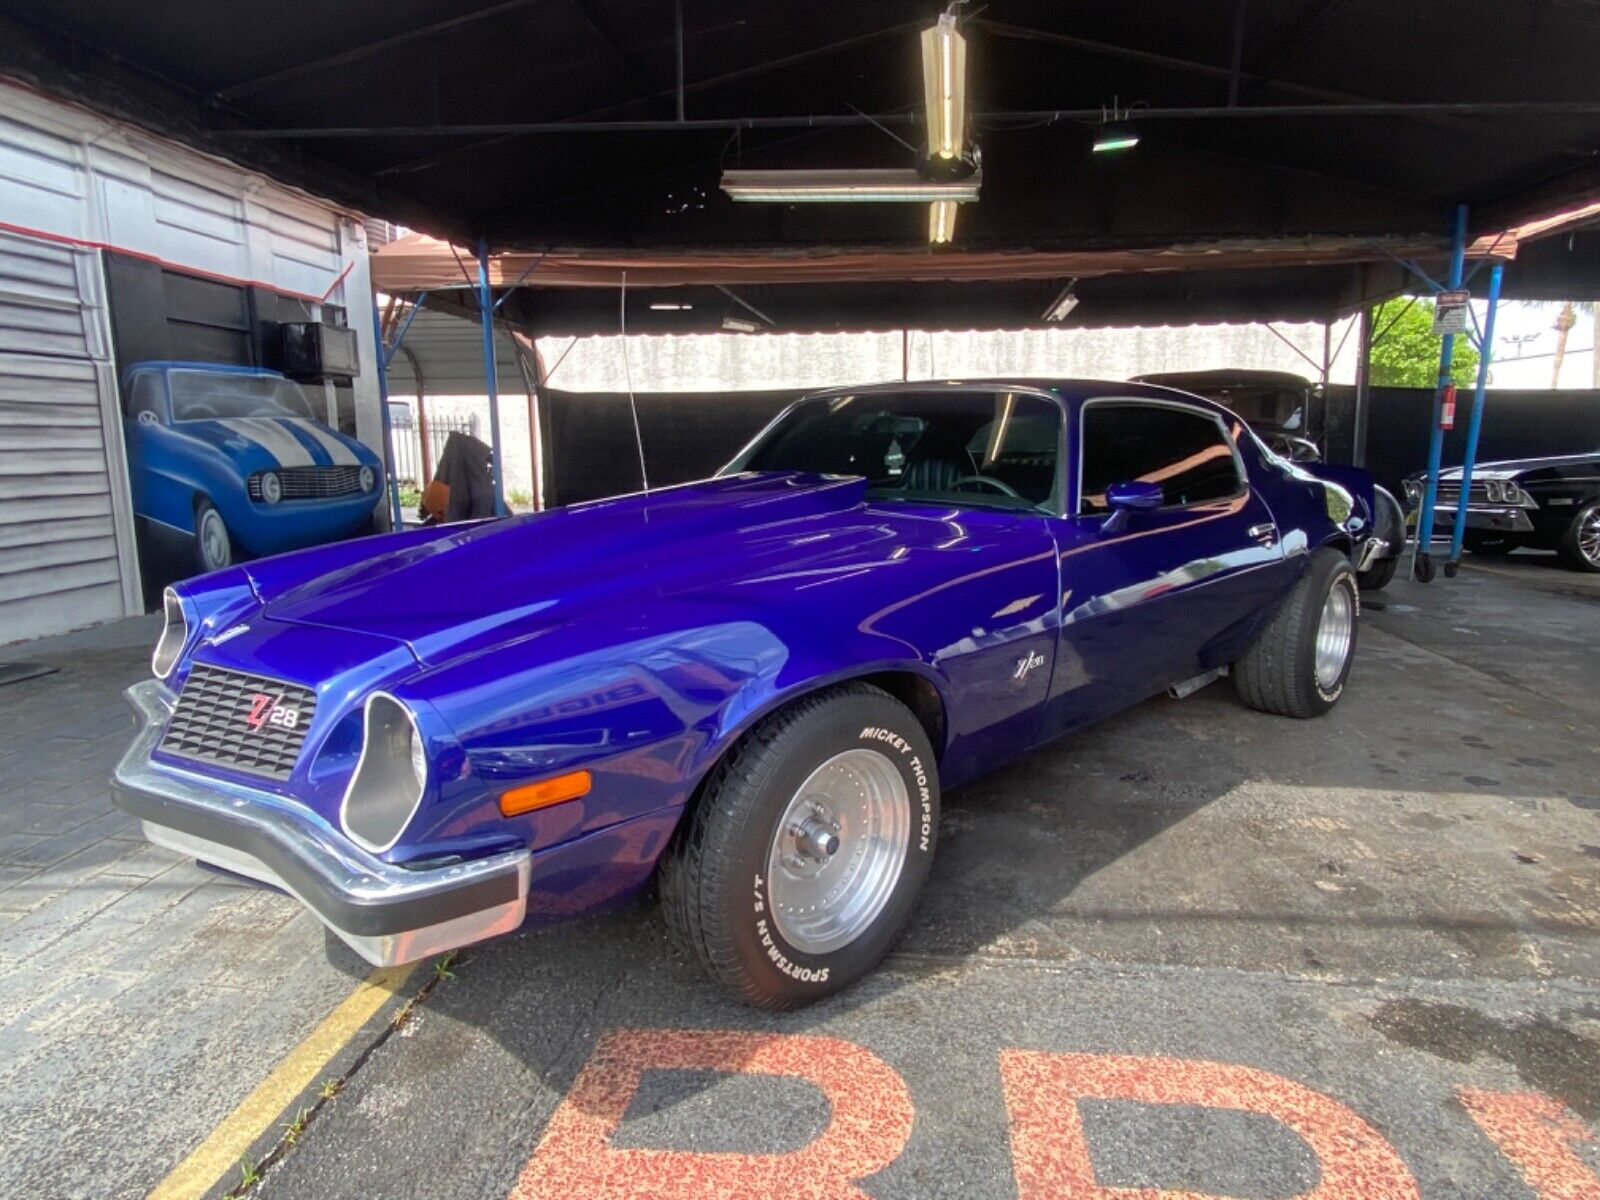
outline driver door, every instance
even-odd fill
[[[1058,651],[1045,723],[1052,734],[1080,726],[1142,700],[1176,682],[1231,661],[1238,649],[1231,640],[1276,593],[1283,552],[1273,515],[1253,489],[1221,417],[1210,409],[1167,400],[1109,398],[1085,402],[1077,412],[1077,450],[1066,516],[1055,522],[1061,595]],[[1164,502],[1155,511],[1111,513],[1105,497],[1111,483],[1136,481],[1159,484]]]

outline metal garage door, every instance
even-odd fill
[[[125,491],[126,476],[96,252],[20,236],[0,233],[0,644],[117,618],[140,609]]]

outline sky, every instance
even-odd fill
[[[1490,386],[1512,388],[1550,388],[1557,335],[1553,327],[1562,305],[1558,302],[1512,302],[1502,302],[1497,316]],[[1597,385],[1595,367],[1595,317],[1580,310],[1570,335],[1558,385],[1564,389],[1593,388]],[[1474,302],[1480,328],[1486,312],[1486,303]]]

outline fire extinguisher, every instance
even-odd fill
[[[1447,431],[1453,429],[1456,412],[1457,389],[1455,384],[1451,383],[1446,386],[1443,393],[1440,414],[1440,429]]]

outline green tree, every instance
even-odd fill
[[[1412,301],[1401,296],[1375,308],[1373,315],[1374,344],[1371,352],[1372,382],[1376,386],[1433,387],[1437,382],[1442,338],[1432,333],[1434,302],[1428,299]],[[1452,380],[1461,388],[1475,385],[1480,355],[1465,335],[1457,335],[1452,360]]]

